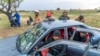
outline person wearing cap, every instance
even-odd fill
[[[64,11],[63,13],[59,18],[59,20],[69,20],[70,19],[68,15],[68,12]]]
[[[52,17],[52,12],[51,11],[47,11],[46,14],[45,20],[46,20],[50,21],[55,20],[53,16]]]
[[[76,19],[74,20],[84,23],[85,22],[84,17],[85,16],[81,15]]]
[[[33,21],[33,25],[37,24],[42,22],[42,18],[40,16],[39,10],[36,10],[34,11],[35,17]]]

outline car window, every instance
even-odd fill
[[[100,50],[100,40],[99,43],[97,45],[98,50]]]
[[[69,32],[65,34],[68,34],[68,38],[69,40],[72,35],[73,35],[75,28],[86,28],[87,30],[87,27],[83,25],[73,25],[75,26],[71,26],[67,27],[67,32]]]
[[[75,41],[87,43],[89,40],[93,35],[91,33],[82,31],[75,31],[71,37],[73,38],[71,39]]]
[[[18,41],[17,40],[18,45],[17,43],[18,48],[22,51],[20,52],[24,52],[27,51],[34,42],[38,39],[40,35],[44,33],[44,32],[47,30],[40,25],[42,24],[38,24],[28,30],[23,34],[20,35]]]
[[[53,38],[53,33],[57,30],[58,31],[60,32],[60,36],[59,34],[60,39],[64,39],[65,36],[64,29],[56,29],[56,30],[52,30],[46,34],[43,38],[43,39],[36,45],[40,47],[39,48],[42,46],[51,42],[54,41]]]
[[[100,40],[99,43],[96,45],[92,45],[90,48],[100,54]]]
[[[93,35],[94,34],[87,32],[83,32],[79,31],[81,32],[75,30],[78,28],[82,28],[87,29],[89,28],[83,25],[75,25],[73,26],[67,27],[67,32],[69,32],[65,34],[68,34],[68,38],[67,36],[68,40],[76,40],[77,42],[76,38],[80,39],[77,37],[81,37],[79,36],[83,35],[83,37],[86,37],[82,39],[83,42],[87,42],[89,40],[85,40],[89,37],[87,36],[92,37]]]

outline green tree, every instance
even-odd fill
[[[57,8],[57,11],[60,11],[60,8]]]
[[[9,13],[13,11],[13,10],[16,11],[16,10],[19,6],[22,1],[23,0],[0,0],[0,12],[1,12],[8,16],[8,20],[9,18]]]

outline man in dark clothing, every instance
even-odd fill
[[[66,11],[62,13],[64,14],[60,16],[59,19],[60,20],[69,20],[70,19],[67,12]]]
[[[13,20],[12,12],[9,12],[8,15],[11,26],[11,27],[15,27],[16,25],[16,23],[14,19]]]
[[[47,44],[57,40],[60,40],[61,38],[61,36],[60,31],[57,30],[53,32],[53,36],[52,37],[48,37],[48,38],[45,42],[45,44]]]
[[[41,45],[37,45],[38,47],[39,48],[45,45],[57,40],[60,40],[61,39],[61,35],[59,31],[57,31],[57,30],[53,32],[53,36],[51,37],[47,37],[47,38],[44,43],[42,41],[41,44],[39,43]],[[62,49],[60,46],[60,48],[56,46],[49,48],[49,51],[46,50],[46,52],[45,51],[41,51],[41,53],[45,53],[46,54],[42,54],[42,56],[47,56],[47,54],[48,52],[53,55],[57,55],[59,51],[58,49]],[[37,52],[37,56],[40,56],[39,52],[38,54]],[[58,52],[54,51],[55,49],[56,51],[56,47]]]
[[[81,15],[76,19],[75,20],[80,22],[85,23],[85,20],[83,15]]]
[[[51,47],[48,49],[41,51],[41,55],[43,56],[47,56],[48,52],[49,53],[54,56],[62,56],[64,52],[62,52],[67,50],[63,47],[67,47],[63,45],[57,45],[55,46]],[[53,32],[53,36],[51,37],[47,37],[46,41],[41,45],[38,47],[41,47],[54,41],[61,40],[61,35],[60,31],[57,30]],[[38,52],[37,56],[40,56]],[[43,53],[43,54],[42,55],[42,53]]]
[[[16,16],[16,22],[18,27],[22,26],[20,24],[20,16],[18,12],[16,12],[14,16],[15,18]]]
[[[54,46],[50,48],[49,47],[49,52],[50,54],[55,56],[59,56],[60,55],[58,54],[62,52],[62,48],[64,48],[64,45],[56,45],[58,46]],[[61,40],[61,35],[60,31],[57,30],[53,32],[53,36],[48,38],[46,42],[44,43],[46,44],[50,43],[54,41]]]
[[[33,21],[32,17],[30,16],[29,15],[29,20],[27,20],[27,25],[31,25],[31,24]]]
[[[84,42],[86,41],[86,33],[82,32],[76,32],[74,39],[75,41]]]

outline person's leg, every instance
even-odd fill
[[[14,24],[10,23],[10,26],[13,27],[13,25]]]
[[[13,24],[15,28],[17,25],[15,20],[13,20]]]
[[[17,22],[18,27],[22,26],[20,25],[20,21]]]
[[[19,28],[21,26],[19,21],[18,24]]]
[[[16,26],[17,28],[18,24],[18,20],[15,20]]]
[[[11,27],[15,26],[13,25],[13,21],[10,21],[10,23]]]
[[[46,49],[44,50],[41,51],[42,56],[47,56],[49,49]]]

